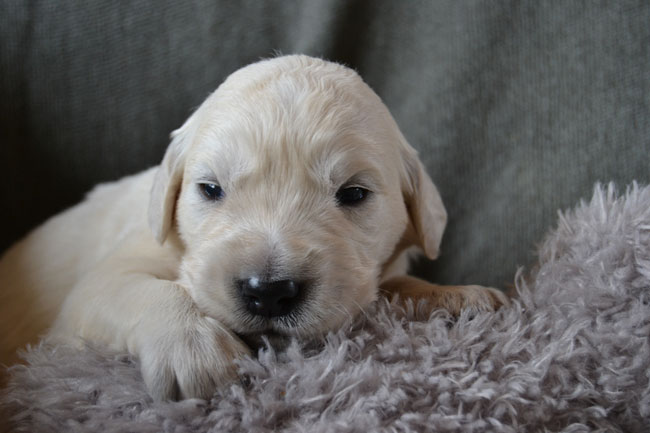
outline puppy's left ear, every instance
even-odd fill
[[[406,177],[403,187],[404,198],[416,239],[412,240],[422,249],[428,258],[433,259],[438,258],[440,245],[447,220],[447,214],[439,193],[418,157],[416,151],[407,144],[405,147],[403,156],[406,173]]]
[[[151,190],[148,214],[149,225],[157,241],[161,244],[165,241],[173,222],[175,205],[181,186],[185,162],[186,151],[189,146],[187,124],[171,134],[171,142],[166,151],[162,161],[156,172]]]

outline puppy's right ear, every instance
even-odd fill
[[[176,200],[180,190],[185,162],[185,156],[189,143],[187,124],[171,134],[171,142],[166,151],[162,162],[156,172],[151,190],[148,214],[149,225],[157,241],[161,244],[165,241],[172,225]]]

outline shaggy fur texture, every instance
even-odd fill
[[[534,431],[647,431],[650,420],[650,189],[631,186],[624,196],[617,197],[612,185],[597,188],[590,203],[581,203],[575,210],[560,214],[558,227],[550,233],[539,249],[539,265],[527,278],[517,277],[518,299],[495,314],[463,315],[455,321],[443,311],[428,312],[424,305],[401,307],[396,302],[380,301],[363,316],[320,343],[300,346],[296,341],[282,354],[269,349],[259,351],[259,359],[244,359],[239,364],[243,382],[218,392],[211,401],[194,400],[154,404],[147,395],[135,359],[90,348],[80,352],[65,348],[36,347],[24,354],[30,365],[15,367],[3,403],[23,430],[45,432],[124,432],[200,432],[245,431],[254,432],[495,431],[511,432]]]

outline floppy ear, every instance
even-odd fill
[[[405,161],[407,175],[406,183],[404,187],[404,199],[409,214],[410,220],[415,236],[414,243],[420,247],[428,258],[433,259],[438,257],[440,244],[447,221],[447,214],[438,191],[429,176],[426,172],[415,151],[407,145]]]
[[[186,149],[189,145],[185,125],[171,134],[171,142],[166,151],[163,160],[156,172],[151,190],[148,214],[149,225],[157,241],[161,244],[165,241],[173,222],[175,203],[181,186],[184,166]]]

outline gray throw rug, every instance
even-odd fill
[[[650,432],[650,187],[632,186],[619,196],[612,185],[596,187],[592,200],[560,215],[558,225],[539,246],[539,263],[535,270],[517,273],[515,301],[495,314],[463,315],[455,320],[444,311],[428,311],[426,306],[380,300],[358,319],[318,343],[292,343],[284,353],[261,349],[257,358],[243,359],[239,364],[242,382],[217,391],[211,401],[195,400],[154,404],[147,395],[134,358],[90,348],[80,351],[64,348],[35,347],[24,354],[29,365],[13,367],[10,385],[4,392],[1,403],[21,431],[46,432],[373,432],[460,432],[596,431]]]

